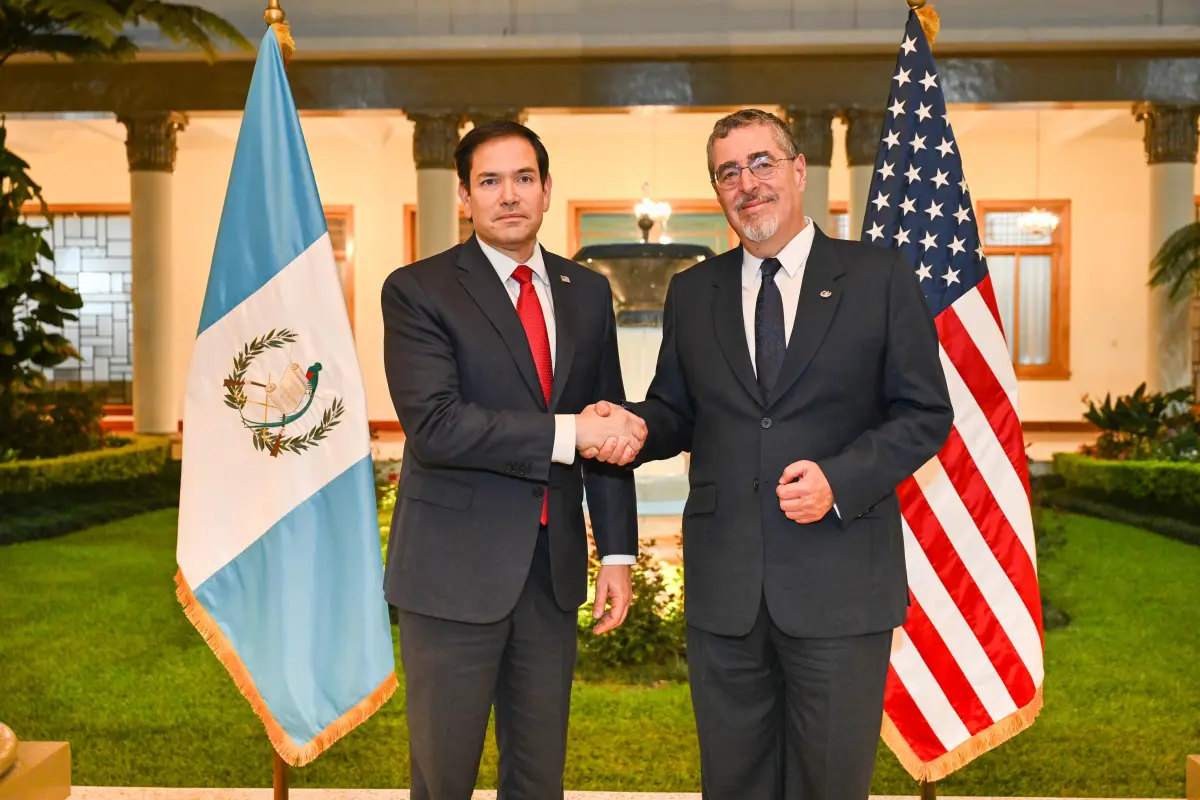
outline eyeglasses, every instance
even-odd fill
[[[713,180],[724,189],[732,188],[740,182],[742,170],[748,169],[757,179],[765,180],[775,175],[781,162],[794,160],[796,156],[777,159],[771,156],[764,155],[755,158],[745,167],[735,164],[723,165],[713,176]]]

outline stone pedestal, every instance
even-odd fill
[[[1145,155],[1150,172],[1150,249],[1146,260],[1148,274],[1150,261],[1171,234],[1194,220],[1194,186],[1197,151],[1197,121],[1199,107],[1144,103],[1135,107],[1135,117],[1144,124]],[[1192,383],[1190,304],[1188,295],[1171,301],[1166,287],[1150,289],[1147,341],[1147,388],[1152,391],[1169,391]]]
[[[177,341],[173,301],[172,227],[173,177],[177,149],[176,134],[186,123],[185,116],[174,111],[118,117],[127,129],[126,145],[131,184],[133,373],[133,415],[135,433],[170,434],[177,432],[180,410],[174,390],[172,346]]]
[[[787,107],[786,116],[799,152],[804,155],[807,169],[806,188],[804,195],[804,211],[824,233],[828,235],[835,235],[829,224],[829,175],[831,166],[833,146],[832,122],[836,112],[832,109],[815,109],[799,107]]]
[[[417,259],[425,258],[450,248],[458,243],[459,224],[457,191],[458,179],[456,175],[453,154],[459,139],[458,131],[463,121],[462,113],[444,110],[408,112],[408,117],[414,121],[413,153],[417,171]]]
[[[876,158],[881,138],[886,112],[854,107],[842,113],[847,126],[846,137],[846,148],[850,177],[848,212],[849,227],[848,238],[855,240],[861,239],[862,227]]]
[[[71,793],[71,769],[70,746],[65,742],[22,742],[17,743],[17,759],[11,769],[0,778],[0,800],[67,800]]]

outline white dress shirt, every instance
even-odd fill
[[[810,254],[815,230],[811,219],[806,217],[804,229],[782,248],[776,257],[781,262],[781,269],[777,271],[774,279],[782,297],[785,332],[785,346],[789,342],[795,319],[806,263]],[[742,272],[742,294],[744,327],[752,366],[757,371],[754,328],[756,303],[762,280],[761,264],[764,259],[756,257],[743,247]]]
[[[531,257],[525,264],[534,273],[532,283],[541,306],[548,336],[553,370],[557,362],[556,341],[556,329],[552,293],[547,269],[544,262],[541,244],[536,242]],[[552,449],[552,461],[564,464],[573,464],[576,454],[576,437],[575,414],[555,414],[555,434]],[[477,241],[502,282],[515,307],[519,299],[520,285],[511,275],[520,263],[489,245],[477,236]],[[634,555],[614,555],[602,557],[601,564],[633,564],[637,561]]]
[[[796,315],[806,264],[811,252],[815,229],[811,218],[805,217],[805,227],[775,255],[782,267],[776,272],[774,280],[782,297],[785,332],[785,346],[789,343]],[[744,328],[752,367],[757,375],[755,338],[754,331],[756,301],[761,287],[762,275],[761,265],[764,259],[756,257],[743,247],[742,274],[742,295]],[[835,513],[840,515],[835,502],[833,506]]]

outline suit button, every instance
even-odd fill
[[[772,420],[769,418],[763,418],[760,423],[762,428],[766,429],[770,428],[772,424]]]
[[[541,487],[532,489],[533,496],[537,498],[541,498],[545,492]]]
[[[754,480],[753,478],[753,489],[754,491],[758,491],[759,487],[759,479],[755,478]]]

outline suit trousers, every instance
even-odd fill
[[[475,785],[491,710],[495,709],[496,737],[499,754],[497,800],[561,800],[572,677],[576,660],[576,610],[563,611],[553,597],[547,528],[541,527],[528,580],[511,614],[491,625],[465,623],[399,611],[401,659],[405,675],[412,800],[470,800]]]
[[[892,631],[845,637],[804,639],[787,636],[774,625],[764,600],[752,631],[743,637],[723,636],[688,626],[687,644],[690,684],[700,747],[703,797],[707,800],[868,800],[881,727],[884,695]]]

